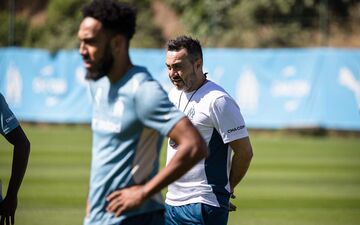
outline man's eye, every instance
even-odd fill
[[[83,43],[90,45],[94,44],[95,42],[95,40],[93,39],[88,39],[83,41],[85,42]]]

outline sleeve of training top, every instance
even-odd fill
[[[246,128],[244,120],[239,107],[233,99],[227,96],[222,96],[215,99],[212,103],[210,109],[210,114],[215,127],[223,139],[224,143],[228,143],[235,140],[243,138],[248,136],[247,128]]]
[[[181,112],[172,104],[168,98],[167,94],[162,88],[158,82],[154,81],[149,81],[143,83],[137,91],[135,98],[136,111],[138,116],[143,123],[147,126],[159,131],[163,136],[167,135],[178,121],[186,115]]]
[[[7,103],[6,103],[5,99],[1,93],[0,95],[0,132],[2,135],[6,135],[12,131],[14,129],[19,126],[19,123],[15,116],[9,108]]]

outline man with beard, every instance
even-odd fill
[[[196,129],[182,112],[178,111],[174,105],[168,100],[167,95],[158,82],[153,79],[146,68],[132,64],[129,54],[129,43],[135,32],[136,12],[129,5],[112,0],[96,0],[83,7],[83,19],[79,27],[78,36],[80,43],[79,51],[83,59],[90,85],[90,89],[93,100],[93,116],[92,120],[93,140],[89,195],[87,206],[87,214],[83,223],[87,225],[128,224],[136,224],[159,225],[164,224],[164,208],[160,190],[181,176],[200,160],[207,156],[207,146]],[[158,172],[159,152],[162,144],[163,136],[169,136],[178,146],[178,150],[173,159],[164,169]]]
[[[2,94],[0,92],[0,132],[6,139],[10,143],[14,146],[13,153],[12,171],[8,187],[7,192],[3,200],[1,194],[1,181],[0,184],[0,225],[11,224],[15,224],[15,213],[17,206],[18,201],[17,197],[19,189],[21,185],[27,166],[29,156],[30,152],[30,143],[27,137],[15,116],[9,108]]]
[[[188,36],[181,36],[173,40],[168,41],[167,46],[166,62],[169,78],[175,87],[169,94],[170,100],[181,110],[185,113],[200,132],[209,147],[209,157],[200,161],[187,173],[169,186],[166,196],[166,225],[183,225],[187,224],[200,225],[226,225],[229,211],[233,211],[237,208],[228,201],[233,194],[234,189],[245,175],[249,166],[253,153],[244,120],[236,103],[224,89],[207,78],[203,71],[203,57],[200,42]],[[169,165],[179,149],[175,142],[169,141],[167,153],[167,161]]]

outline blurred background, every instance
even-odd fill
[[[359,34],[360,8],[358,0],[278,0],[274,1],[256,0],[201,0],[197,1],[185,0],[180,1],[174,0],[127,0],[138,8],[138,27],[136,35],[132,43],[132,47],[139,48],[162,48],[166,40],[183,33],[194,35],[203,43],[204,47],[255,48],[312,47],[324,46],[353,48],[360,47]],[[77,48],[77,41],[74,35],[77,31],[81,15],[79,9],[86,0],[1,0],[0,5],[0,46],[14,46],[42,48],[52,50]]]
[[[164,46],[167,40],[182,34],[190,35],[200,40],[204,49],[204,66],[210,79],[222,85],[239,104],[249,130],[254,150],[254,159],[246,177],[236,190],[238,211],[230,213],[229,225],[295,225],[299,224],[354,225],[360,224],[360,8],[360,0],[195,0],[128,0],[138,8],[137,31],[131,43],[131,56],[134,63],[146,66],[167,91],[171,86],[166,75]],[[85,211],[91,155],[91,103],[82,62],[77,50],[78,45],[77,32],[81,17],[80,8],[87,0],[0,0],[0,90],[27,133],[32,144],[32,151],[28,169],[20,193],[16,224],[26,225],[57,224],[81,224]],[[3,184],[3,195],[6,190],[11,169],[12,147],[4,138],[0,138],[0,178]],[[165,152],[163,148],[161,162],[164,166]]]

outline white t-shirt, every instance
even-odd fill
[[[166,195],[166,203],[173,206],[177,206],[194,203],[203,203],[214,206],[221,207],[228,207],[230,194],[229,178],[229,174],[231,166],[231,149],[228,143],[235,140],[247,137],[248,133],[239,107],[234,100],[227,94],[223,88],[211,81],[208,81],[196,91],[188,93],[180,91],[175,88],[169,93],[169,99],[182,111],[183,111],[197,128],[208,145],[210,153],[208,158],[202,160],[183,176],[168,187],[168,191]],[[176,146],[171,147],[169,141],[167,151],[167,164],[176,152]]]

